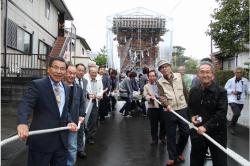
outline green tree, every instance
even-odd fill
[[[173,46],[173,54],[179,57],[182,56],[184,56],[184,53],[186,49],[184,47],[180,46]]]
[[[173,64],[174,70],[178,68],[178,66],[183,65],[184,65],[184,63],[188,58],[189,57],[185,57],[184,54],[186,49],[184,47],[180,46],[173,46],[173,50],[172,54]]]
[[[196,60],[190,58],[190,59],[185,61],[185,63],[186,73],[193,74],[195,74],[197,71],[197,64],[198,64]]]
[[[234,56],[241,52],[246,51],[247,51],[246,44],[249,43],[249,0],[216,0],[219,6],[219,7],[215,9],[211,17],[215,20],[209,25],[210,29],[207,32],[208,35],[210,35],[215,44],[220,50],[222,52],[221,56],[226,57]]]
[[[107,65],[107,50],[105,46],[104,47],[100,49],[100,53],[99,51],[98,54],[96,58],[93,60],[97,63],[96,64],[100,66],[101,65]]]

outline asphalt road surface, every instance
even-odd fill
[[[120,115],[118,111],[115,111],[110,118],[106,118],[105,123],[99,125],[95,145],[87,145],[87,158],[83,159],[78,159],[76,165],[79,166],[165,166],[166,161],[168,158],[167,147],[159,143],[158,145],[152,146],[149,144],[151,140],[149,122],[148,118],[140,115],[129,118],[125,118]],[[228,132],[228,147],[249,160],[249,129],[238,127],[238,135],[233,136]],[[12,158],[7,159],[3,159],[3,157],[11,154],[17,148],[13,148],[17,143],[2,148],[2,161],[3,166],[25,166],[27,159],[27,148],[21,143],[24,148],[16,155]],[[185,162],[177,165],[184,166],[189,166],[189,158],[191,146],[189,141],[185,150]],[[229,166],[238,166],[236,162],[229,158],[228,163]],[[205,166],[212,166],[212,161],[208,159]],[[118,110],[122,106],[123,102],[118,102]],[[7,162],[3,160],[9,160]]]

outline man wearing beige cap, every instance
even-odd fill
[[[158,70],[161,72],[162,76],[157,83],[159,91],[160,99],[164,107],[164,111],[167,111],[165,119],[166,124],[167,140],[167,148],[169,156],[169,160],[168,160],[166,165],[170,166],[175,165],[177,161],[185,162],[184,161],[183,151],[185,147],[188,140],[189,134],[189,126],[170,111],[171,110],[175,111],[183,117],[188,119],[187,108],[187,103],[185,97],[184,87],[182,78],[180,73],[173,73],[172,71],[170,61],[163,59],[158,62]],[[179,138],[176,144],[176,129],[178,125],[179,131]]]

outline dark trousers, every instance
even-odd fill
[[[78,129],[77,138],[77,151],[79,152],[83,152],[85,149],[85,142],[83,140],[84,135],[85,137],[84,127],[84,123],[82,123],[79,130]]]
[[[161,140],[165,139],[166,135],[166,130],[164,116],[165,112],[160,108],[149,108],[148,110],[148,114],[150,122],[151,132],[152,140],[154,141],[158,141],[158,138],[162,139]],[[160,132],[158,137],[158,125],[160,122]]]
[[[131,110],[131,104],[132,102],[130,98],[128,97],[122,97],[120,98],[126,102],[123,106],[119,112],[122,113],[125,111],[124,115],[128,115],[128,114]]]
[[[171,112],[166,112],[165,116],[166,116],[165,122],[166,122],[167,143],[167,148],[169,155],[169,160],[176,160],[178,155],[180,155],[182,154],[188,140],[189,134],[189,126],[175,115]],[[183,108],[185,109],[177,110],[176,109],[176,113],[177,113],[186,119],[188,119],[187,110],[187,108]],[[179,131],[179,138],[176,145],[176,131],[178,125]]]
[[[87,132],[86,137],[87,141],[90,140],[94,140],[94,138],[96,134],[97,130],[98,118],[98,108],[95,101],[94,103],[93,101],[93,106],[88,120],[87,125],[87,130],[86,130]]]
[[[238,119],[239,118],[244,105],[242,104],[233,103],[229,103],[230,106],[232,110],[233,114],[233,115],[230,126],[233,127],[235,127],[237,123]]]
[[[99,111],[100,121],[104,121],[105,120],[105,116],[109,115],[108,114],[109,111],[110,113],[110,109],[111,105],[110,107],[110,102],[109,98],[105,92],[103,95],[103,98],[100,100],[99,105],[100,103],[99,107]]]
[[[146,112],[146,108],[145,101],[146,101],[144,97],[143,97],[141,101],[142,111],[144,115],[148,114]]]
[[[115,111],[115,106],[117,102],[115,97],[114,96],[110,96],[111,105],[112,111]]]
[[[67,155],[68,153],[66,148],[62,145],[55,150],[56,151],[50,152],[40,152],[29,148],[28,157],[28,166],[66,166],[67,162]],[[59,139],[58,141],[60,141]]]
[[[209,147],[211,154],[213,165],[214,166],[227,166],[227,155],[218,148],[212,143],[204,137],[200,135],[193,129],[192,129],[190,134],[192,147],[191,148],[190,161],[190,165],[193,166],[203,166],[205,161],[205,157],[208,147]],[[222,134],[217,134],[213,136],[214,135],[208,134],[214,139],[220,144],[225,147],[226,147],[227,141],[226,131]]]

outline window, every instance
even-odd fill
[[[71,52],[75,52],[75,41],[76,40],[72,39],[71,46]]]
[[[84,52],[84,48],[82,48],[82,55],[84,55],[85,51]]]
[[[50,4],[49,0],[45,0],[45,16],[48,20],[50,16]]]
[[[13,21],[9,20],[8,19],[8,24],[7,41],[7,45],[12,48],[17,49],[19,51],[23,52],[27,54],[30,54],[31,52],[31,48],[32,38],[31,34],[27,32],[21,28],[16,25]]]
[[[44,42],[40,40],[39,40],[38,44],[39,42],[38,50],[38,54],[40,54],[42,55],[38,58],[46,60],[46,56],[42,56],[44,55],[48,55],[49,54],[51,50],[51,46],[50,46]]]

